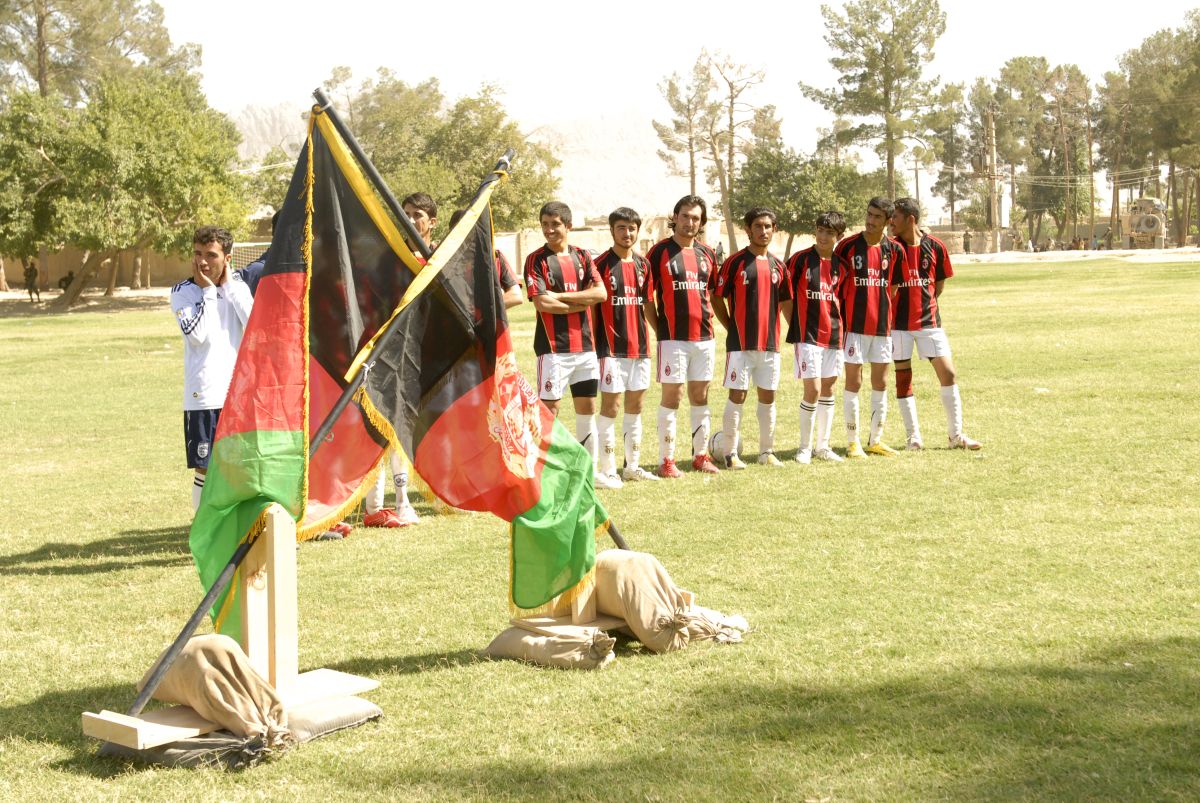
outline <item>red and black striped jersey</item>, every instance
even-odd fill
[[[506,291],[518,284],[518,280],[510,265],[500,250],[495,250],[495,258],[496,266],[502,290]]]
[[[752,351],[779,351],[779,303],[791,298],[785,264],[772,254],[759,257],[747,248],[737,252],[727,259],[718,276],[718,293],[728,301],[730,321],[726,346],[727,352],[747,350]]]
[[[684,249],[671,237],[656,244],[645,257],[649,265],[647,294],[654,294],[657,311],[656,334],[658,340],[707,341],[713,338],[712,315],[709,293],[715,289],[718,269],[715,253],[705,244],[695,241],[693,248]]]
[[[544,246],[529,255],[524,270],[529,299],[548,292],[560,293],[582,291],[600,283],[599,276],[588,252],[572,245],[565,254],[559,255]],[[537,313],[534,346],[535,355],[574,353],[594,351],[591,307],[580,312],[563,314]]]
[[[849,272],[846,264],[836,252],[828,259],[822,259],[815,246],[793,255],[788,264],[789,284],[794,302],[786,340],[791,343],[801,343],[840,350],[844,345],[844,334],[839,299],[843,283],[848,280]]]
[[[911,247],[901,239],[900,243],[905,249],[906,257],[896,299],[893,328],[897,330],[916,330],[942,327],[937,301],[935,284],[954,275],[945,243],[925,233],[917,245]]]
[[[888,287],[898,284],[903,273],[904,251],[899,244],[885,236],[878,247],[870,247],[860,232],[847,238],[836,246],[835,251],[846,263],[848,274],[842,285],[840,298],[842,318],[846,335],[852,333],[873,336],[886,336],[890,335],[892,314]]]
[[[596,348],[599,357],[643,358],[648,356],[648,333],[643,304],[647,296],[648,264],[642,256],[632,252],[632,259],[624,261],[610,249],[595,259],[597,271],[607,290],[607,298],[598,306]]]

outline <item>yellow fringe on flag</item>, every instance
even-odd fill
[[[519,608],[512,599],[512,579],[515,566],[512,549],[512,538],[513,532],[511,522],[508,529],[510,560],[510,578],[509,605],[511,618],[528,619],[565,616],[571,614],[571,605],[580,594],[594,589],[596,581],[596,569],[594,565],[578,583],[543,605],[532,609]],[[595,528],[594,536],[597,540],[609,532],[610,520],[606,520]]]

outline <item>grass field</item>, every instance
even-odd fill
[[[986,444],[983,453],[929,451],[851,464],[761,468],[605,492],[604,502],[635,549],[650,551],[706,606],[745,615],[756,629],[741,646],[703,644],[663,657],[623,643],[616,662],[600,673],[574,673],[478,659],[475,654],[506,624],[507,545],[502,525],[488,516],[427,517],[419,527],[400,531],[359,530],[342,542],[306,544],[300,551],[301,668],[328,666],[377,678],[385,720],[302,746],[278,762],[239,774],[156,769],[93,758],[98,744],[80,734],[80,712],[126,708],[135,682],[185,621],[201,594],[187,546],[191,486],[180,435],[181,341],[165,309],[0,318],[0,800],[507,800],[664,801],[1195,800],[1200,798],[1200,453],[1196,371],[1200,363],[1200,263],[1144,265],[1099,259],[1085,263],[963,266],[943,297],[944,316],[960,374],[967,432]],[[944,444],[944,418],[931,368],[914,371],[926,443]],[[790,459],[797,441],[798,383],[786,377],[780,393],[779,452]],[[526,372],[532,368],[532,315],[528,304],[514,318]],[[656,395],[648,403],[646,461],[653,459]],[[893,400],[886,439],[902,443],[903,425]],[[755,418],[748,404],[743,438],[756,452]],[[720,421],[725,392],[713,389],[713,420]]]

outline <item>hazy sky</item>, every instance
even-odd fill
[[[829,124],[827,112],[802,97],[796,82],[832,87],[835,77],[823,37],[819,3],[766,1],[746,5],[747,14],[739,16],[735,4],[705,0],[675,5],[544,2],[381,3],[367,0],[264,2],[161,0],[173,41],[202,44],[204,86],[213,107],[232,112],[252,101],[310,103],[310,93],[338,65],[351,66],[358,80],[385,65],[410,82],[436,75],[450,98],[472,92],[485,80],[503,85],[508,109],[527,128],[561,119],[638,109],[664,120],[667,113],[656,86],[665,74],[689,69],[702,46],[732,54],[738,60],[766,66],[768,74],[756,100],[777,105],[788,144],[810,151],[816,142],[815,128]],[[944,0],[948,24],[930,71],[946,81],[970,82],[980,75],[995,75],[1006,59],[1020,55],[1044,55],[1053,63],[1074,62],[1095,79],[1115,67],[1118,56],[1158,29],[1183,24],[1184,9],[1156,3],[1153,13],[1108,14],[1100,6],[1021,0],[999,4]]]

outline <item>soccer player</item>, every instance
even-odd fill
[[[503,294],[505,309],[510,309],[523,303],[519,282],[513,270],[505,257],[500,250],[494,249],[496,266]],[[452,230],[465,214],[467,210],[461,209],[455,211],[450,218],[449,228]]]
[[[894,209],[890,199],[878,196],[870,200],[866,211],[864,231],[843,240],[836,248],[837,255],[848,265],[849,275],[843,283],[839,300],[845,329],[845,389],[843,403],[848,442],[847,457],[865,459],[858,432],[859,412],[858,394],[862,381],[863,363],[870,363],[872,392],[870,433],[866,452],[881,455],[897,455],[896,451],[884,444],[881,437],[887,410],[886,375],[892,357],[890,287],[900,281],[903,271],[904,252],[900,245],[886,236],[885,230]]]
[[[791,298],[785,264],[767,250],[776,232],[777,214],[769,208],[755,207],[745,213],[743,220],[750,244],[727,259],[718,276],[718,292],[712,298],[714,314],[727,330],[724,387],[730,390],[723,418],[724,461],[726,469],[740,470],[746,467],[738,454],[738,433],[743,407],[751,383],[756,387],[758,402],[756,410],[760,436],[758,464],[782,467],[773,450],[776,413],[774,402],[780,374],[779,333],[780,303]]]
[[[625,409],[623,422],[624,464],[621,476],[627,481],[647,480],[658,481],[658,477],[640,467],[642,426],[641,417],[644,395],[650,384],[651,362],[648,353],[649,338],[644,307],[649,268],[645,259],[633,250],[640,230],[641,218],[635,210],[622,206],[608,215],[613,246],[594,261],[607,295],[597,308],[596,325],[597,354],[600,360],[599,472],[616,479],[615,454],[615,424],[623,392]]]
[[[571,209],[564,203],[555,201],[545,204],[540,211],[541,228],[546,244],[529,255],[524,266],[526,288],[537,313],[534,346],[538,361],[538,386],[540,398],[557,417],[564,389],[570,386],[576,415],[576,436],[589,453],[595,467],[598,457],[598,437],[596,421],[596,397],[598,390],[599,368],[593,340],[592,307],[605,299],[606,291],[589,253],[567,243],[572,221]],[[597,471],[594,475],[594,487],[612,489],[623,487],[618,477]]]
[[[226,229],[210,225],[196,229],[193,238],[193,277],[172,287],[170,303],[179,323],[184,342],[185,376],[183,400],[185,438],[188,467],[194,469],[193,508],[198,509],[210,458],[211,448],[236,361],[238,351],[253,302],[249,289],[239,276],[233,275],[230,266],[233,237]]]
[[[710,293],[714,290],[719,267],[714,252],[706,245],[696,241],[707,222],[706,202],[700,196],[688,195],[676,202],[669,226],[674,234],[655,245],[646,256],[650,267],[647,290],[646,315],[655,319],[658,344],[658,380],[663,386],[658,418],[660,462],[658,473],[660,477],[678,478],[682,476],[674,461],[677,411],[686,387],[689,400],[693,453],[692,469],[712,474],[719,472],[707,453],[711,414],[707,403],[715,360]]]
[[[362,522],[365,527],[396,528],[420,523],[420,519],[412,505],[408,495],[409,474],[405,463],[392,447],[385,452],[395,491],[395,508],[384,507],[388,471],[381,468],[377,482],[367,493],[364,500],[366,512]],[[432,244],[432,231],[437,221],[437,205],[427,193],[417,192],[405,197],[401,202],[402,209],[408,217],[427,246]],[[419,263],[424,264],[425,259],[412,240],[405,240]]]
[[[983,447],[962,432],[961,400],[949,344],[942,326],[938,301],[946,279],[954,275],[946,247],[941,241],[920,231],[920,203],[911,197],[896,200],[892,221],[900,242],[906,251],[906,258],[895,301],[893,340],[898,401],[905,424],[908,450],[921,450],[922,443],[912,386],[911,358],[915,347],[918,357],[930,360],[941,387],[941,396],[947,419],[950,448],[977,450]]]
[[[822,460],[837,462],[843,461],[829,446],[835,403],[834,393],[837,380],[843,372],[843,339],[842,314],[839,301],[842,285],[849,276],[848,265],[833,250],[847,227],[844,218],[839,212],[831,211],[819,215],[814,226],[815,245],[792,256],[788,264],[791,300],[781,303],[781,308],[789,323],[787,341],[795,345],[795,376],[803,381],[803,399],[800,406],[800,447],[795,457],[797,463],[808,464],[814,456]],[[812,448],[814,416],[816,420],[816,450]]]

